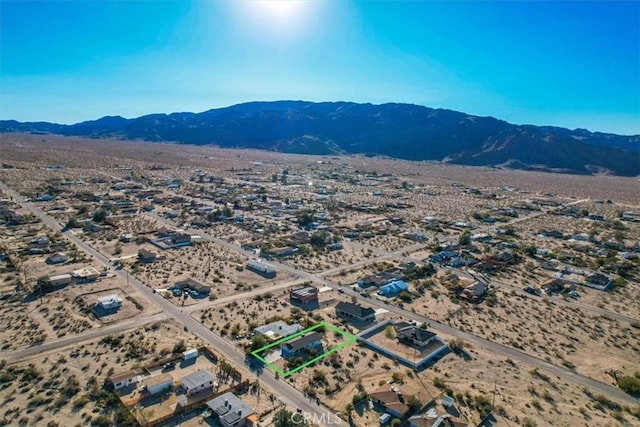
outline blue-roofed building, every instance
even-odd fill
[[[400,292],[408,290],[408,285],[405,281],[401,280],[395,280],[381,287],[378,294],[385,297],[393,297],[399,294]]]

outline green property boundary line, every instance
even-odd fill
[[[251,354],[253,356],[280,376],[285,378],[326,357],[357,341],[357,337],[330,324],[325,322],[321,322],[294,334],[277,340],[259,349],[252,351]],[[339,334],[347,339],[343,342],[297,367],[288,371],[284,371],[278,367],[264,359],[259,353],[294,339],[320,327],[324,327],[334,332]]]

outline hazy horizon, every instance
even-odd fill
[[[228,108],[239,105],[255,103],[297,102],[330,103],[338,103],[343,102],[348,103],[376,105],[393,104],[415,105],[429,108],[438,109],[438,107],[433,107],[412,103],[399,103],[395,102],[383,103],[365,103],[367,102],[357,103],[350,101],[339,100],[333,101],[310,101],[299,99],[277,99],[275,100],[253,100],[225,106],[211,108],[199,111],[154,111],[136,116],[126,116],[119,114],[109,114],[75,122],[54,122],[46,120],[39,120],[19,121],[22,122],[44,122],[62,125],[73,125],[86,122],[96,121],[108,117],[121,117],[129,120],[151,115],[159,114],[164,115],[187,113],[193,113],[197,114],[206,112],[212,110]],[[635,134],[627,134],[602,131],[585,128],[566,128],[572,130],[582,129],[591,132],[610,133],[622,136],[640,136],[640,132]],[[518,125],[548,126],[559,127],[555,125],[551,125],[544,123],[522,123],[505,120],[511,124]],[[499,120],[504,120],[500,117],[488,115],[485,116],[477,115],[477,117],[492,117]],[[16,120],[11,118],[7,119],[0,117],[0,120]],[[460,111],[463,114],[468,112]],[[452,111],[456,110],[446,109]]]

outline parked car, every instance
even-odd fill
[[[540,296],[540,291],[537,289],[531,286],[525,286],[523,289],[524,291],[533,295]]]

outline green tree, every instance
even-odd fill
[[[311,234],[310,239],[310,243],[315,246],[322,246],[326,244],[329,240],[330,239],[330,235],[328,231],[324,230],[319,230]]]
[[[95,212],[92,218],[94,222],[96,222],[100,223],[105,221],[107,215],[107,211],[104,209],[99,209],[99,210]]]
[[[412,297],[410,293],[406,291],[403,291],[398,294],[398,298],[405,302],[410,302],[412,301]]]
[[[415,396],[410,396],[408,400],[408,405],[410,409],[411,412],[416,412],[422,408],[422,402]]]
[[[471,233],[469,229],[465,229],[460,235],[458,241],[460,245],[468,245],[471,241]]]
[[[483,213],[478,212],[474,212],[472,215],[473,218],[479,221],[483,220],[485,216],[485,215],[481,214]]]
[[[396,335],[394,327],[391,325],[386,326],[384,331],[386,338],[394,338]]]
[[[619,378],[617,382],[619,387],[627,393],[635,396],[640,395],[640,378],[633,376],[625,376],[620,378]]]
[[[300,226],[304,226],[309,224],[313,222],[313,216],[311,212],[307,211],[306,211],[299,215],[297,219]]]
[[[354,410],[354,407],[352,403],[348,403],[345,408],[345,410],[346,414],[349,419],[352,417],[352,414]]]
[[[465,346],[465,342],[458,338],[454,338],[449,341],[448,345],[451,350],[455,353],[457,354],[464,350]]]
[[[73,218],[69,219],[65,225],[66,230],[67,229],[70,229],[78,227],[78,223],[77,219],[72,217]]]
[[[186,351],[186,346],[184,340],[179,340],[174,346],[172,352],[174,354],[182,353],[182,352]]]
[[[285,409],[282,409],[274,414],[273,421],[273,425],[276,427],[307,427],[310,425],[304,419],[302,414],[298,413],[294,413]]]
[[[110,418],[104,415],[100,415],[91,419],[91,424],[92,426],[101,427],[108,427],[112,426],[113,423]]]
[[[229,218],[233,216],[233,211],[231,207],[225,206],[222,210],[222,214],[227,218]]]
[[[37,283],[39,286],[46,287],[51,286],[51,281],[49,276],[45,275],[46,276],[42,276],[37,279]]]

